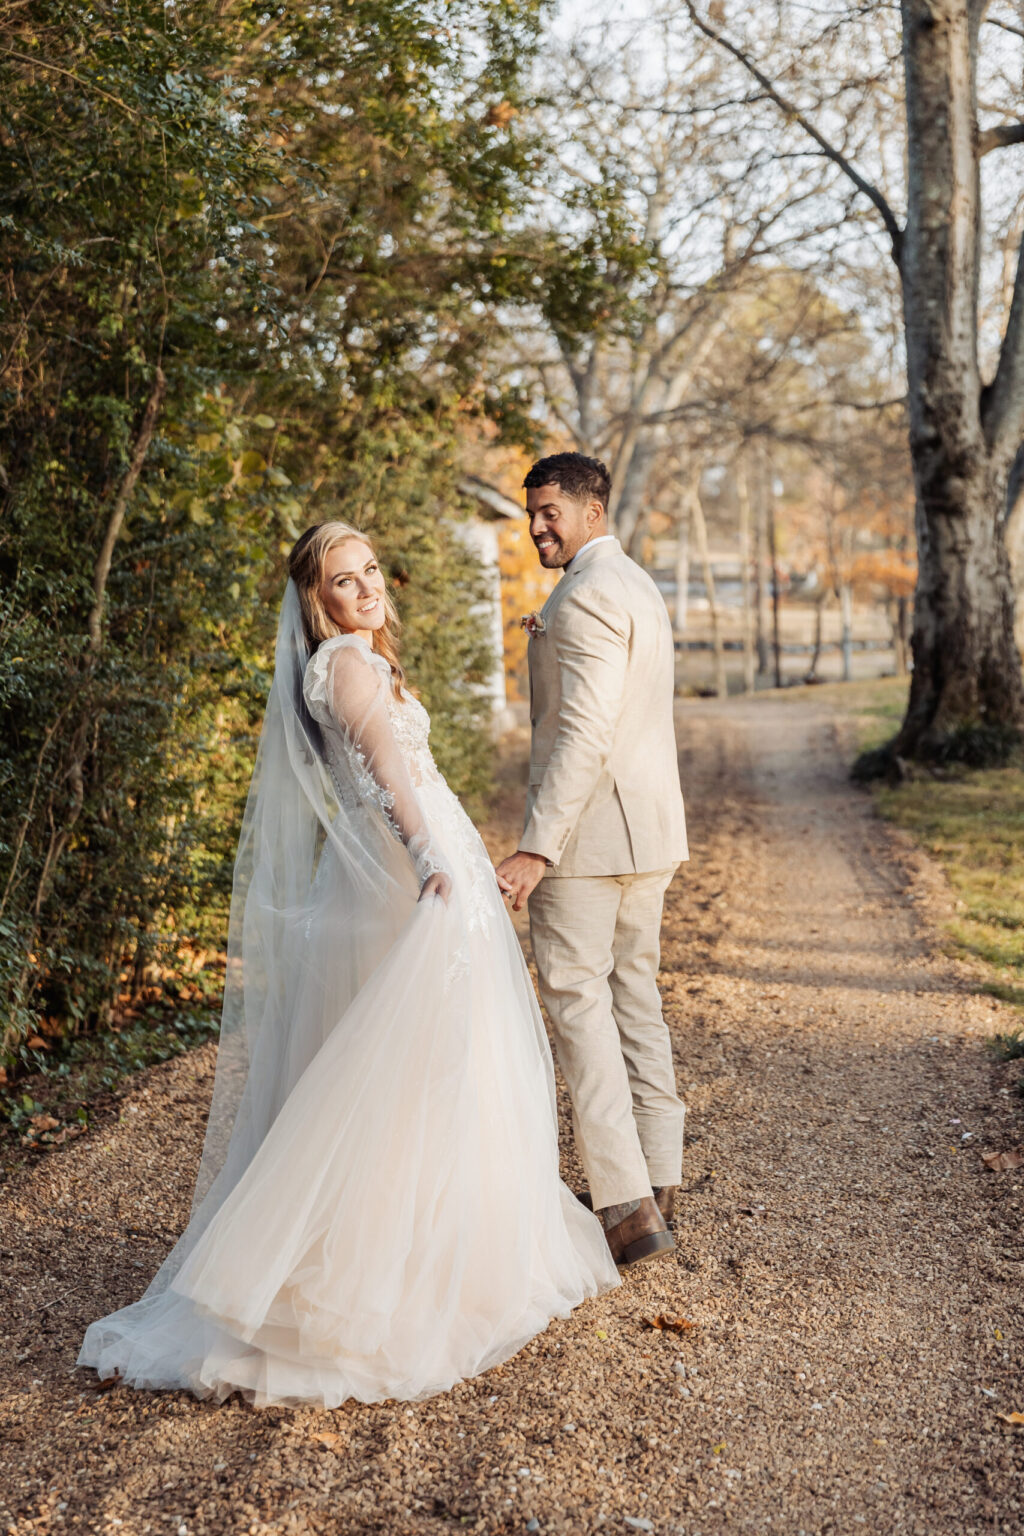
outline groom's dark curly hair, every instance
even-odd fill
[[[611,477],[604,463],[576,452],[564,452],[540,459],[530,469],[523,482],[524,488],[536,488],[544,485],[555,484],[568,495],[582,501],[598,500],[607,513],[611,487]]]

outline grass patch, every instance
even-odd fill
[[[1024,767],[1016,766],[974,771],[962,769],[940,779],[926,773],[897,787],[879,787],[874,791],[877,806],[884,816],[909,832],[945,869],[956,900],[957,915],[950,925],[951,938],[960,953],[972,956],[994,972],[988,988],[1013,1004],[1024,1004]]]
[[[880,814],[904,830],[943,866],[956,900],[956,916],[948,926],[954,951],[982,963],[987,973],[982,989],[1015,1007],[1024,1009],[1024,757],[1017,749],[1005,766],[976,769],[962,763],[948,764],[935,773],[921,768],[911,779],[894,787],[875,783],[870,789]],[[792,691],[806,698],[818,698],[855,723],[857,753],[875,750],[892,738],[902,721],[909,681],[893,678],[871,682],[829,685]]]
[[[985,993],[1024,1010],[1024,986],[1015,986],[997,982],[990,982],[985,984],[983,989]]]

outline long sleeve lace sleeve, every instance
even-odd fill
[[[388,681],[358,646],[337,646],[328,657],[325,703],[343,736],[353,780],[360,795],[382,814],[391,833],[407,847],[421,884],[434,873],[449,871],[433,841],[400,747],[393,731],[388,710]]]

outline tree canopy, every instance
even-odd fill
[[[0,375],[1,608],[0,613],[0,946],[8,1065],[48,1017],[72,1032],[102,1024],[122,986],[140,987],[155,964],[165,977],[222,933],[233,840],[267,683],[285,550],[305,525],[337,515],[374,535],[403,609],[405,663],[435,718],[435,746],[456,790],[479,788],[486,769],[486,635],[476,610],[480,573],[454,528],[460,513],[454,443],[468,421],[504,406],[480,368],[493,303],[515,304],[538,270],[560,270],[568,292],[587,287],[587,268],[558,236],[517,246],[511,230],[543,150],[519,117],[524,75],[537,42],[541,0],[339,0],[118,5],[112,0],[30,0],[6,7],[0,27],[0,201],[3,371]]]

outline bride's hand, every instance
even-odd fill
[[[443,872],[438,872],[429,876],[421,888],[419,898],[421,902],[431,895],[439,895],[447,906],[452,888],[451,876]]]

